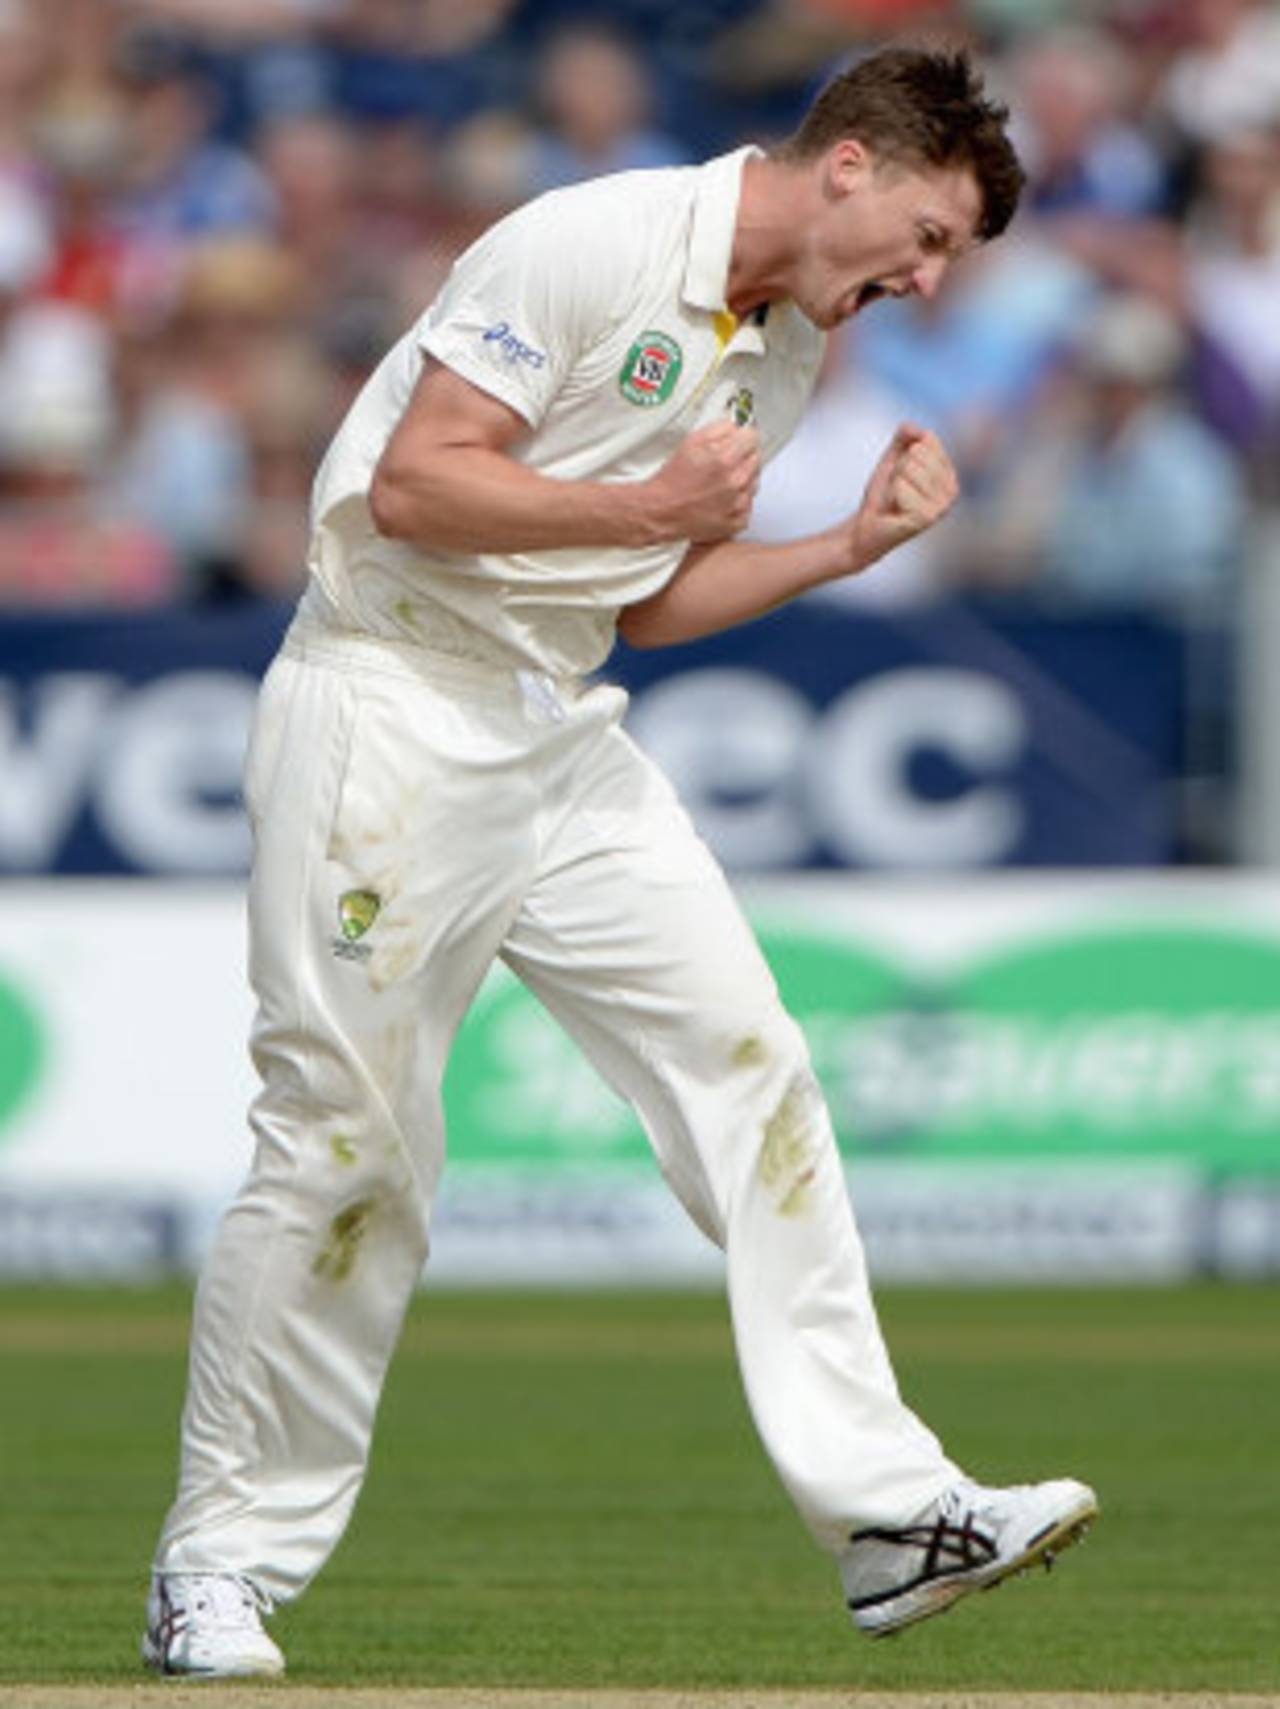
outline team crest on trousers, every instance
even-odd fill
[[[675,389],[683,364],[683,356],[679,343],[662,332],[651,330],[642,333],[629,349],[619,376],[620,389],[629,402],[642,407],[654,407],[667,401]]]
[[[365,889],[354,889],[344,892],[338,899],[338,916],[340,935],[331,940],[331,947],[335,956],[341,959],[360,961],[367,960],[372,952],[371,946],[360,941],[374,924],[381,909],[381,899],[375,892]]]

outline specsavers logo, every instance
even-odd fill
[[[871,946],[794,927],[763,932],[763,941],[787,1005],[805,1029],[843,1148],[851,1154],[925,1159],[1180,1158],[1223,1173],[1280,1174],[1280,942],[1173,922],[1142,927],[1086,921],[1069,933],[1031,933],[995,944],[963,965],[934,970],[900,965]],[[529,1165],[641,1161],[648,1153],[640,1128],[569,1041],[517,982],[506,976],[489,983],[459,1036],[447,1087],[456,1159]],[[733,1067],[758,1061],[758,1041],[744,1039],[732,1051]]]
[[[655,407],[667,401],[674,390],[682,370],[683,358],[679,343],[659,331],[646,331],[630,346],[619,377],[620,389],[629,402],[642,407]]]
[[[26,995],[0,974],[0,1145],[12,1135],[8,1131],[13,1118],[35,1088],[44,1072],[47,1059],[47,1039],[36,1010]]]
[[[898,992],[857,1017],[809,1001],[815,946],[796,939],[779,946],[774,969],[805,1023],[838,1130],[854,1152],[955,1159],[1048,1157],[1181,1158],[1224,1171],[1280,1172],[1280,946],[1273,938],[1174,922],[1137,926],[1114,920],[1001,943],[945,976],[897,973]]]

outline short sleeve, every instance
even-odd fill
[[[458,259],[441,291],[417,326],[419,347],[481,389],[505,403],[536,428],[579,356],[603,335],[619,311],[619,299],[628,273],[621,245],[610,241],[609,222],[580,190],[549,193],[501,221]]]

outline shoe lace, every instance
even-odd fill
[[[207,1614],[220,1625],[231,1627],[258,1627],[262,1614],[270,1614],[273,1606],[271,1597],[252,1580],[242,1575],[209,1574],[193,1575],[187,1587],[187,1600],[193,1611]]]
[[[984,1493],[979,1486],[960,1487],[947,1490],[939,1501],[935,1532],[938,1548],[960,1556],[966,1565],[981,1564],[995,1555],[998,1547],[997,1527],[994,1521],[998,1503],[982,1500]]]
[[[978,1485],[959,1485],[942,1493],[933,1511],[911,1525],[900,1528],[877,1527],[852,1534],[851,1543],[887,1544],[920,1551],[918,1570],[906,1580],[894,1573],[891,1581],[897,1593],[932,1579],[987,1565],[999,1552],[996,1532],[988,1517],[989,1507],[981,1500],[985,1493]]]

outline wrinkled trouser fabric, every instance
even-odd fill
[[[157,1550],[158,1570],[244,1572],[278,1600],[298,1594],[338,1543],[360,1488],[384,1373],[428,1250],[428,1221],[446,1153],[440,1086],[450,1045],[489,965],[501,955],[640,1114],[665,1177],[697,1225],[724,1249],[735,1340],[750,1406],[767,1452],[818,1543],[836,1553],[856,1526],[906,1523],[958,1475],[935,1439],[901,1402],[879,1330],[831,1126],[803,1043],[726,882],[661,776],[619,728],[623,693],[401,651],[371,640],[291,637],[264,684],[245,780],[257,851],[250,893],[250,975],[260,1005],[251,1044],[262,1087],[250,1113],[257,1146],[250,1175],[222,1224],[197,1291],[179,1490]]]

